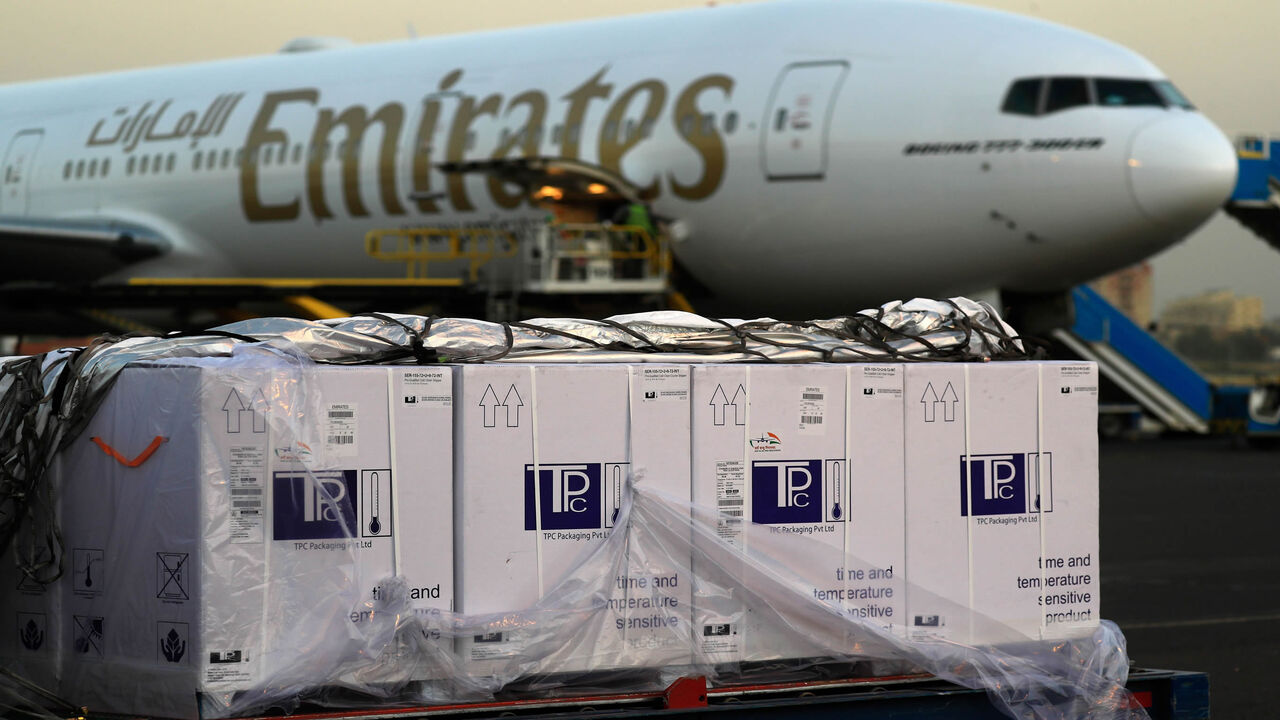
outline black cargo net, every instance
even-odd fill
[[[25,582],[48,584],[62,573],[63,544],[57,522],[54,492],[46,477],[56,453],[74,439],[89,421],[120,370],[130,363],[167,358],[228,357],[239,344],[259,344],[283,353],[300,354],[317,363],[336,365],[466,363],[506,361],[549,362],[977,362],[1031,359],[1040,356],[987,305],[961,298],[889,303],[877,309],[821,320],[797,321],[758,320],[732,322],[682,313],[653,313],[598,320],[560,319],[499,323],[463,319],[373,313],[337,320],[314,322],[279,317],[244,321],[201,332],[99,337],[88,346],[9,360],[0,367],[0,556],[13,549]]]
[[[72,418],[91,414],[91,408],[72,408],[69,389],[92,356],[114,344],[114,338],[102,338],[87,347],[9,360],[0,369],[0,492],[0,557],[13,550],[23,583],[47,584],[60,577],[63,548],[61,534],[56,521],[56,502],[51,485],[44,480],[50,464],[60,447]]]

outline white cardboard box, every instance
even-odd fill
[[[1099,471],[1098,438],[1094,431],[1097,421],[1098,367],[1091,363],[1045,363],[1040,366],[1042,394],[1042,438],[1040,443],[1045,455],[1053,457],[1053,518],[1045,526],[1042,538],[1046,565],[1039,580],[1043,592],[1033,586],[1022,591],[1046,596],[1040,608],[1043,623],[1042,636],[1047,639],[1091,633],[1100,620],[1099,531]]]
[[[873,438],[852,435],[846,421],[850,368],[842,365],[719,365],[694,368],[693,503],[722,511],[717,535],[752,554],[752,536],[771,563],[794,574],[790,589],[772,596],[733,598],[723,593],[736,569],[698,555],[694,621],[700,654],[712,662],[749,662],[829,654],[829,632],[820,627],[797,631],[797,618],[780,619],[775,612],[815,599],[887,625],[901,615],[900,594],[902,531],[900,517],[885,513],[900,507],[901,473],[867,484],[866,474],[882,469],[870,458],[858,457],[859,474],[850,474],[850,448],[889,453],[887,464],[894,466],[893,449],[866,444]],[[900,396],[889,394],[880,423],[900,417]],[[896,379],[872,381],[872,387],[892,387]],[[861,487],[867,496],[851,495],[851,487]],[[867,383],[859,376],[856,386],[860,391]],[[891,503],[887,509],[876,507],[883,500]],[[737,517],[755,526],[750,531]],[[860,559],[847,566],[846,558]]]
[[[688,371],[683,367],[660,373],[662,366],[489,364],[457,368],[456,480],[457,576],[459,611],[470,616],[528,609],[556,588],[581,559],[610,535],[622,501],[624,483],[634,469],[646,484],[688,502],[688,455]],[[688,566],[688,558],[627,556],[625,573],[603,579],[606,607],[575,626],[567,625],[552,654],[530,649],[531,635],[508,631],[458,639],[458,653],[472,675],[511,671],[513,661],[530,674],[571,673],[625,667],[663,666],[688,662],[688,580],[679,570]]]
[[[899,636],[905,634],[906,623],[905,494],[905,455],[903,385],[905,373],[902,365],[882,363],[861,363],[848,365],[848,398],[847,413],[850,495],[847,524],[845,608],[850,616],[875,624]]]
[[[912,637],[937,636],[967,643],[989,643],[1088,631],[1097,624],[1097,530],[1096,367],[1087,363],[1022,363],[958,364],[929,363],[905,366],[908,615]],[[1060,387],[1078,388],[1064,394]]]
[[[60,456],[53,476],[60,492],[66,556],[64,577],[47,590],[47,651],[58,657],[61,694],[102,710],[172,717],[195,717],[197,692],[212,698],[257,686],[282,669],[292,672],[300,688],[335,681],[323,673],[338,654],[323,655],[357,631],[368,615],[348,606],[354,587],[371,599],[378,579],[397,572],[412,581],[418,611],[448,610],[452,599],[451,398],[450,368],[320,368],[302,375],[228,366],[217,359],[124,369],[84,433]],[[204,712],[220,712],[216,700]]]

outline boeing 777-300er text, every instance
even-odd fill
[[[594,168],[626,185],[688,231],[673,249],[685,277],[703,289],[709,307],[742,315],[824,316],[891,299],[980,292],[1052,293],[1142,259],[1186,236],[1219,208],[1232,189],[1237,168],[1232,145],[1150,62],[1124,47],[1072,29],[1004,13],[914,0],[795,0],[689,10],[577,23],[310,51],[20,84],[0,87],[0,149],[4,150],[0,199],[0,287],[10,305],[43,286],[58,291],[30,296],[91,298],[140,278],[389,277],[405,271],[367,256],[362,239],[371,228],[541,223],[547,214],[504,174],[449,171],[459,164],[511,169],[538,160]]]

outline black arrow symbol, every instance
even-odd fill
[[[500,404],[491,385],[488,384],[479,404],[484,410],[484,417],[483,419],[484,427],[495,427],[496,423],[496,407]]]
[[[745,425],[745,416],[746,394],[745,389],[740,383],[733,397],[731,403],[735,409],[735,425],[741,426]]]
[[[924,408],[924,422],[929,423],[934,422],[936,418],[935,414],[936,404],[938,401],[938,396],[931,383],[928,383],[922,396],[920,401]]]
[[[725,425],[725,416],[727,407],[729,401],[721,385],[718,384],[709,404],[713,407],[713,421],[714,425],[719,426]]]
[[[223,410],[226,414],[228,433],[240,433],[240,414],[245,408],[243,401],[237,391],[233,388],[228,395],[222,407]]]
[[[519,427],[519,408],[523,406],[522,398],[520,396],[513,383],[504,398],[502,405],[507,408],[507,427]],[[513,395],[516,403],[512,404]]]
[[[948,381],[940,401],[944,403],[944,422],[955,422],[956,407],[958,400],[956,393],[951,383]]]
[[[269,408],[264,392],[258,388],[252,399],[251,408],[253,431],[255,433],[266,433],[266,414]]]

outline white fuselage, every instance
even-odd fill
[[[370,228],[520,222],[544,217],[514,190],[482,176],[448,176],[434,167],[441,162],[517,155],[567,157],[605,166],[648,191],[657,214],[687,222],[692,234],[674,249],[688,272],[742,312],[831,314],[891,298],[959,293],[996,288],[1027,291],[1062,289],[1149,256],[1192,231],[1220,205],[1234,183],[1235,155],[1218,129],[1193,109],[1089,104],[1035,116],[1000,111],[1016,78],[1069,76],[1161,80],[1160,70],[1123,47],[1058,26],[960,6],[874,0],[805,1],[716,8],[67,79],[0,88],[0,147],[27,153],[22,178],[4,186],[0,217],[116,219],[151,227],[170,241],[171,251],[100,280],[108,282],[140,276],[392,276],[404,269],[366,257],[361,239]]]

